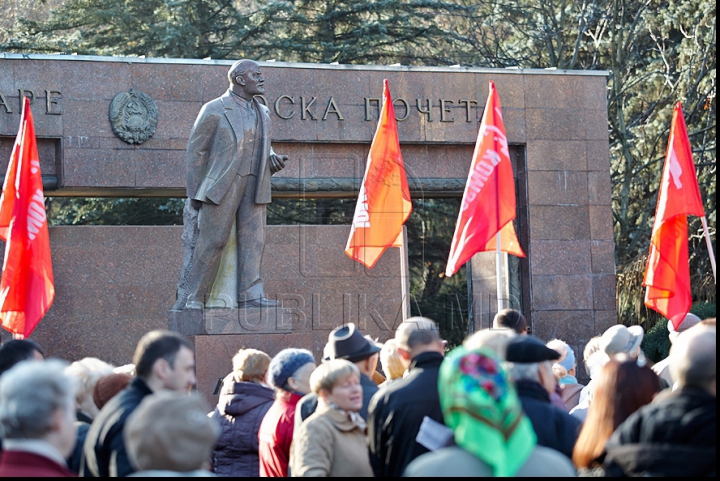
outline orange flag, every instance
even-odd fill
[[[526,257],[519,244],[512,221],[516,218],[516,200],[514,179],[505,129],[502,117],[500,99],[492,80],[489,86],[489,94],[482,120],[454,234],[445,275],[453,276],[475,253],[496,250],[496,234],[500,234],[500,250],[518,257]]]
[[[643,285],[647,287],[645,297],[645,305],[671,320],[676,329],[682,323],[692,304],[688,249],[687,215],[704,216],[704,211],[681,104],[678,102],[674,110],[663,172],[659,192],[647,266]]]
[[[384,100],[377,129],[369,152],[367,164],[357,203],[350,234],[345,251],[347,255],[369,268],[373,267],[386,248],[401,246],[402,227],[412,211],[412,206],[404,164],[400,149],[394,109],[389,90],[388,81],[384,79]]]
[[[13,149],[0,200],[0,236],[6,243],[5,253],[0,290],[0,321],[3,327],[20,338],[29,336],[52,304],[55,295],[48,228],[35,130],[29,100],[25,97],[19,130]]]

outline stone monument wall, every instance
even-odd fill
[[[517,177],[519,238],[528,256],[519,263],[522,291],[518,296],[535,334],[542,338],[563,337],[579,351],[586,340],[616,322],[610,171],[604,72],[318,65],[260,62],[267,92],[264,100],[271,112],[275,151],[291,155],[287,167],[273,178],[273,196],[356,196],[377,122],[383,79],[388,79],[395,106],[402,149],[414,197],[462,196],[490,80],[497,85]],[[184,152],[189,132],[201,106],[226,90],[229,61],[0,54],[0,171],[4,171],[18,127],[21,95],[32,96],[46,196],[184,196]],[[175,284],[181,266],[180,227],[57,227],[50,229],[57,288],[56,302],[34,335],[52,355],[72,359],[93,355],[118,363],[128,363],[139,335],[150,329],[167,326],[167,309],[173,304]],[[271,354],[287,344],[311,346],[318,354],[329,330],[345,321],[364,322],[372,334],[384,339],[395,322],[402,303],[399,254],[390,250],[374,270],[366,271],[342,254],[349,227],[273,227],[268,227],[269,242],[263,267],[268,292],[283,299],[279,333],[195,335],[201,389],[208,397],[218,377],[228,370],[230,356],[243,345],[266,348]],[[483,253],[472,259],[475,329],[487,326],[493,307],[495,266],[493,257]]]

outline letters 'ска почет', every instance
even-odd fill
[[[260,269],[265,242],[266,204],[271,202],[271,175],[284,168],[287,156],[275,154],[270,145],[270,111],[253,97],[265,93],[264,78],[257,63],[250,60],[239,60],[228,71],[229,89],[222,96],[205,104],[198,115],[189,138],[186,155],[186,177],[187,199],[184,212],[185,227],[183,236],[184,264],[178,287],[177,300],[172,310],[203,309],[211,296],[223,253],[235,226],[237,251],[236,277],[237,281],[236,297],[228,307],[240,307],[274,307],[278,302],[266,299]]]

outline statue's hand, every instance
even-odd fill
[[[190,201],[190,205],[193,209],[197,211],[200,210],[201,206],[202,206],[202,202],[198,200],[192,199]]]
[[[279,155],[274,153],[269,156],[271,174],[275,174],[284,168],[288,159],[288,155]]]

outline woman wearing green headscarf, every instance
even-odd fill
[[[486,347],[471,350],[461,346],[452,351],[444,360],[440,368],[439,381],[440,401],[445,423],[454,432],[455,446],[446,447],[420,456],[409,465],[404,476],[448,477],[457,476],[576,476],[575,470],[569,460],[559,452],[536,445],[536,437],[530,422],[523,412],[513,384],[509,380],[495,353]]]

